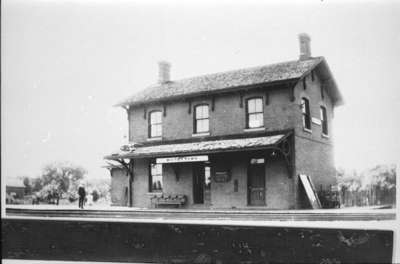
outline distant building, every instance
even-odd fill
[[[25,186],[22,181],[23,180],[15,179],[7,179],[6,182],[6,194],[7,194],[12,197],[17,199],[21,199],[24,197],[25,191]]]
[[[123,147],[120,152],[105,157],[123,164],[123,168],[112,170],[112,196],[119,194],[122,201],[128,191],[128,204],[137,207],[152,207],[160,205],[178,205],[185,208],[244,208],[291,209],[304,207],[298,175],[305,174],[311,179],[317,189],[326,188],[336,183],[332,141],[332,124],[334,108],[344,102],[325,59],[311,56],[309,36],[303,33],[299,36],[300,46],[300,55],[298,60],[194,77],[180,80],[171,80],[170,75],[170,63],[159,62],[159,82],[123,101],[117,105],[126,109],[129,122],[129,144]]]

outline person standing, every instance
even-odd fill
[[[78,189],[79,201],[79,208],[83,209],[85,198],[86,194],[85,189],[83,185],[80,185]]]
[[[88,193],[88,194],[86,198],[88,198],[86,200],[88,205],[91,206],[93,205],[93,194],[92,196],[90,189]]]

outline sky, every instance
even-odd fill
[[[398,163],[400,155],[400,86],[400,1],[295,1],[268,2],[264,1],[223,1],[218,4],[208,1],[121,1],[111,0],[93,1],[63,0],[59,1],[37,0],[2,0],[1,5],[1,169],[2,177],[38,176],[45,165],[57,161],[66,161],[85,167],[90,179],[110,177],[108,171],[100,166],[105,165],[104,156],[111,153],[127,142],[127,116],[124,110],[112,105],[157,81],[157,61],[164,60],[171,62],[171,78],[175,79],[296,59],[299,55],[297,34],[304,32],[310,34],[312,56],[325,56],[345,100],[345,105],[335,109],[333,132],[336,166],[348,169],[364,169],[382,163]]]

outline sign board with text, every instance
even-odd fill
[[[228,182],[230,179],[230,173],[227,169],[226,171],[216,171],[214,174],[214,178],[215,182],[221,183],[226,182]]]
[[[156,159],[156,163],[175,163],[194,162],[201,162],[208,161],[208,156],[206,155],[200,155],[196,156],[186,156],[174,157],[158,158]]]
[[[313,117],[312,118],[312,123],[316,124],[317,125],[321,125],[322,123],[320,119]]]

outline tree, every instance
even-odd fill
[[[78,187],[79,183],[84,177],[87,172],[83,167],[78,166],[65,162],[57,162],[46,165],[43,169],[42,174],[40,178],[40,184],[43,186],[42,191],[43,189],[42,195],[46,194],[51,193],[60,197],[67,193],[73,193],[77,192]]]
[[[36,192],[40,191],[43,187],[42,182],[40,177],[35,177],[37,178],[33,178],[31,181],[32,188],[32,192]]]
[[[347,172],[342,169],[338,169],[338,186],[341,191],[342,201],[347,205],[359,205],[394,204],[396,195],[396,165],[389,165],[381,164],[369,169],[367,169],[361,172]]]
[[[49,203],[54,203],[58,204],[59,198],[60,198],[59,185],[56,181],[52,181],[52,182],[44,186],[40,192],[39,193],[39,197],[43,200],[45,200]]]
[[[24,177],[23,179],[23,183],[25,187],[25,195],[28,195],[32,193],[32,188],[31,179],[28,177]]]

